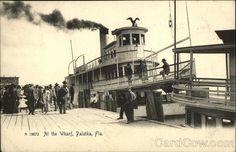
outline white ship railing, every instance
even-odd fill
[[[164,79],[160,73],[163,69],[162,67],[154,67],[156,68],[148,69],[147,69],[146,73],[142,72],[143,73],[133,73],[132,76],[132,82],[130,85],[126,76],[114,78],[115,79],[106,79],[97,81],[93,83],[92,89],[96,90],[97,89],[112,89],[128,86],[143,84],[148,83],[161,81]],[[189,77],[190,74],[189,69],[190,65],[190,61],[179,62],[180,67],[181,67],[179,71],[179,75],[186,78]],[[166,75],[165,79],[173,80],[174,78],[174,64],[170,64],[172,65],[169,65],[170,69],[170,73],[167,75]]]

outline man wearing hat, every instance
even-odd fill
[[[64,113],[65,115],[66,111],[66,105],[65,105],[66,103],[68,91],[67,86],[67,82],[65,81],[63,81],[63,86],[59,89],[58,94],[58,104],[60,112],[60,114]]]
[[[134,92],[132,91],[130,87],[129,87],[127,91],[125,93],[125,95],[124,93],[126,103],[124,104],[124,108],[125,114],[127,118],[127,124],[128,124],[134,121],[134,114],[133,103],[136,98],[136,96]]]
[[[164,70],[160,71],[160,73],[165,80],[165,75],[168,75],[170,72],[169,64],[165,61],[167,60],[163,58],[162,60],[163,64],[163,67],[162,65],[163,69]]]
[[[131,84],[132,82],[132,77],[133,71],[131,67],[130,63],[128,63],[125,69],[125,75],[127,76],[128,80],[128,84]]]

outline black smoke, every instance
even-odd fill
[[[17,19],[23,17],[24,17],[30,22],[32,22],[34,19],[33,15],[31,11],[31,6],[20,1],[17,1],[12,3],[4,2],[2,4],[3,6],[1,10],[1,14],[7,16],[8,19]]]
[[[103,25],[98,23],[87,20],[79,20],[78,18],[74,18],[74,19],[67,21],[66,25],[67,29],[73,30],[76,29],[90,29],[92,30],[100,28],[105,28]]]
[[[73,30],[87,29],[94,30],[98,29],[107,31],[107,28],[101,24],[92,21],[75,18],[67,21],[64,18],[62,13],[57,9],[53,10],[52,13],[48,14],[38,13],[33,12],[30,5],[20,1],[16,1],[11,3],[9,2],[2,2],[3,5],[0,9],[0,15],[5,16],[9,19],[15,19],[26,18],[26,20],[32,23],[36,24],[35,20],[36,16],[39,16],[40,20],[46,23],[59,29],[66,30],[64,29]]]
[[[52,13],[48,14],[40,14],[41,19],[45,22],[51,25],[56,27],[63,28],[65,27],[65,20],[62,14],[59,10],[55,9]]]

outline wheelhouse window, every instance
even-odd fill
[[[143,34],[141,34],[141,44],[144,45],[145,43],[145,35]]]
[[[132,34],[132,44],[136,45],[134,44],[140,44],[140,41],[139,34]]]
[[[130,45],[130,35],[128,34],[124,34],[123,36],[122,34],[123,46],[126,45]]]

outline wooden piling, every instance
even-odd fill
[[[164,122],[164,115],[162,103],[160,95],[161,95],[161,92],[154,92],[153,90],[149,90],[145,92],[146,98],[146,104],[147,118],[150,119],[159,121]]]

